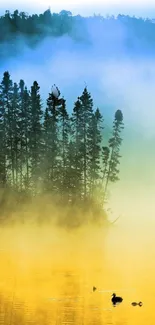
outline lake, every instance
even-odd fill
[[[66,324],[91,325],[89,324],[134,325],[155,325],[154,301],[155,283],[154,277],[155,271],[153,237],[153,231],[145,239],[144,230],[139,232],[139,237],[141,244],[138,244],[138,233],[129,228],[125,229],[118,226],[106,232],[101,229],[90,227],[77,231],[69,232],[48,227],[40,228],[28,226],[24,228],[20,227],[1,229],[0,238],[0,324],[15,325],[38,324],[36,325]],[[111,296],[113,292],[123,297],[123,302],[114,308],[111,303]],[[132,301],[143,301],[143,307],[131,306]],[[97,286],[97,290],[93,292],[93,286]]]

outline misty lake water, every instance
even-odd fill
[[[76,324],[81,325],[85,324],[138,325],[154,325],[155,321],[154,304],[155,282],[154,278],[155,270],[152,259],[154,255],[153,251],[147,254],[141,247],[129,245],[131,238],[133,243],[136,241],[136,235],[130,232],[130,236],[125,233],[120,237],[121,232],[114,229],[104,236],[101,230],[95,232],[92,230],[78,234],[61,235],[57,234],[51,238],[48,232],[44,230],[41,238],[42,230],[36,231],[27,231],[18,235],[19,231],[3,231],[0,241],[1,248],[0,253],[0,324],[15,325],[35,324],[39,325],[62,324]],[[111,306],[111,296],[114,291],[123,297],[123,303],[116,307]],[[131,306],[131,301],[142,301],[144,305],[140,308]],[[97,290],[93,293],[92,286],[97,286]],[[147,240],[147,244],[151,244],[151,242]]]

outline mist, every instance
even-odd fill
[[[94,100],[94,106],[99,107],[104,117],[104,124],[109,136],[114,113],[118,109],[122,109],[125,123],[125,129],[123,135],[124,140],[122,150],[120,181],[113,188],[111,198],[111,202],[117,202],[117,204],[113,203],[115,212],[124,213],[122,201],[120,198],[123,194],[123,201],[128,202],[129,198],[136,204],[142,202],[142,194],[148,202],[152,196],[152,187],[154,187],[154,180],[153,169],[155,158],[155,154],[153,149],[155,137],[155,112],[154,108],[155,102],[154,96],[155,82],[155,61],[153,57],[138,50],[138,40],[135,38],[136,50],[131,53],[127,51],[126,43],[127,33],[125,26],[119,21],[107,22],[105,24],[108,32],[104,34],[99,22],[91,23],[86,21],[84,27],[85,33],[82,32],[82,28],[77,30],[77,37],[83,37],[83,41],[77,41],[70,37],[66,36],[57,38],[47,37],[36,45],[35,49],[30,48],[26,40],[20,37],[14,41],[16,48],[16,53],[13,57],[9,55],[9,45],[5,44],[1,45],[1,49],[6,47],[6,56],[2,60],[0,68],[1,76],[5,70],[9,71],[13,80],[17,82],[23,77],[28,87],[33,83],[34,79],[37,80],[41,88],[41,93],[43,101],[43,108],[46,104],[45,101],[52,85],[56,84],[67,101],[68,108],[71,112],[75,100],[82,92],[86,84]],[[140,207],[143,211],[148,208]]]
[[[120,227],[120,224],[112,228],[108,234],[101,229],[95,229],[90,225],[71,232],[49,225],[38,227],[29,224],[15,227],[9,226],[0,230],[0,237],[1,279],[0,283],[1,297],[1,321],[5,324],[7,318],[17,323],[20,319],[24,325],[32,319],[34,324],[51,323],[59,319],[61,322],[71,320],[78,324],[83,318],[86,324],[100,319],[101,324],[107,324],[110,320],[114,325],[117,320],[122,324],[127,321],[131,324],[145,324],[154,320],[153,308],[154,304],[154,252],[152,248],[154,244],[154,233],[150,229],[150,224],[147,229],[141,225],[139,229],[130,223]],[[124,300],[123,304],[116,309],[111,306],[111,296],[113,292],[120,294]],[[130,303],[134,301],[143,301],[143,309],[132,308]],[[94,294],[91,288],[95,285],[97,289]]]
[[[68,217],[68,212],[65,207],[61,208],[52,201],[52,197],[45,196],[34,198],[31,202],[21,205],[14,213],[13,208],[14,198],[10,195],[7,199],[9,215],[11,210],[11,216],[0,228],[0,251],[1,269],[0,294],[2,311],[0,319],[4,324],[8,323],[25,324],[32,320],[36,324],[45,324],[62,323],[69,320],[76,324],[82,324],[81,319],[87,325],[92,321],[95,324],[150,324],[154,322],[153,308],[154,300],[154,244],[155,206],[154,202],[155,180],[154,166],[155,158],[155,98],[154,94],[155,84],[155,60],[153,56],[140,51],[140,45],[135,37],[135,51],[129,52],[126,45],[127,31],[124,25],[119,22],[106,25],[108,32],[104,34],[99,22],[93,23],[85,21],[84,32],[82,26],[77,31],[77,40],[66,35],[58,38],[46,37],[34,47],[30,47],[27,40],[21,36],[13,40],[13,46],[6,42],[0,45],[0,52],[4,54],[1,59],[0,71],[1,79],[4,71],[9,71],[12,80],[18,83],[23,78],[29,89],[35,79],[39,83],[44,110],[46,106],[46,99],[54,83],[59,87],[61,94],[67,101],[67,109],[71,112],[75,101],[86,85],[94,100],[94,108],[99,108],[104,118],[104,126],[109,138],[115,111],[118,109],[122,110],[124,118],[123,144],[121,152],[120,181],[109,187],[109,205],[112,211],[109,217],[112,221],[119,216],[118,222],[107,228],[92,225],[89,215],[77,214],[79,218],[75,218],[75,212],[71,211],[69,223],[86,218],[85,222],[82,227],[67,227]],[[123,296],[124,302],[118,309],[112,308],[110,299],[113,292]],[[138,309],[131,308],[131,301],[144,301],[144,308]],[[60,214],[63,227],[57,223]],[[92,286],[97,286],[97,292],[92,292]],[[1,222],[4,217],[1,209]],[[16,303],[20,303],[20,310]]]

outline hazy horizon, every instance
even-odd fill
[[[121,14],[139,17],[148,18],[155,18],[155,6],[153,1],[151,0],[147,2],[147,5],[139,1],[133,2],[135,1],[128,1],[125,5],[120,1],[108,1],[108,5],[105,1],[104,5],[103,2],[99,0],[93,5],[86,1],[84,3],[79,1],[74,1],[74,3],[71,1],[58,1],[53,3],[49,0],[39,1],[39,5],[37,0],[33,1],[33,5],[30,0],[26,2],[23,0],[19,2],[12,0],[6,0],[5,4],[1,4],[0,9],[0,14],[4,14],[6,9],[12,12],[17,9],[20,11],[24,11],[30,14],[37,13],[41,13],[46,10],[50,8],[51,12],[55,12],[57,13],[63,10],[71,11],[74,16],[79,14],[83,16],[88,16],[96,14],[100,14],[104,16],[109,15],[116,15]]]

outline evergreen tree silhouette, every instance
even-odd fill
[[[109,140],[110,155],[109,160],[109,164],[106,177],[106,180],[104,192],[104,197],[106,194],[109,181],[110,182],[115,182],[119,180],[118,173],[119,175],[119,171],[118,166],[120,163],[120,159],[121,157],[120,152],[120,148],[122,141],[122,139],[120,135],[122,130],[124,129],[123,116],[122,112],[121,110],[117,110],[115,114],[115,116],[113,124],[113,132],[112,136]]]
[[[103,183],[107,174],[108,162],[109,162],[110,150],[108,146],[103,146],[102,149],[102,158],[103,172],[102,181]]]
[[[63,100],[59,97],[60,93],[58,89],[54,87],[54,90],[52,90],[47,99],[47,105],[44,116],[44,141],[45,145],[44,152],[44,187],[45,187],[47,191],[51,191],[56,194],[58,194],[59,173],[60,165],[60,147],[58,122],[59,110],[63,102]]]
[[[69,155],[71,163],[70,170],[71,176],[70,174],[72,187],[73,200],[75,201],[77,200],[81,200],[82,196],[83,178],[83,174],[82,176],[83,170],[83,128],[82,105],[79,96],[77,100],[74,104],[73,110],[71,118],[71,139],[69,149]]]
[[[3,79],[0,85],[0,183],[2,187],[5,187],[7,184],[7,156],[8,152],[7,143],[7,129],[8,131],[7,125],[7,121],[8,109],[10,93],[9,94],[10,89],[12,86],[12,81],[10,80],[10,76],[8,72],[5,72],[3,76]]]
[[[1,84],[1,93],[4,121],[4,142],[2,146],[2,148],[6,148],[4,149],[5,155],[5,167],[6,173],[5,178],[6,176],[7,182],[11,182],[11,185],[15,185],[15,176],[14,171],[15,173],[14,164],[13,141],[13,128],[12,130],[13,122],[13,112],[12,108],[13,90],[13,83],[10,77],[10,75],[8,71],[4,72],[3,78]]]
[[[12,166],[14,174],[14,185],[18,190],[19,184],[19,176],[20,160],[19,162],[20,156],[20,131],[19,126],[20,128],[19,119],[20,101],[19,92],[19,88],[17,84],[18,83],[14,83],[13,88],[13,92],[12,103],[10,113],[10,122],[12,133],[12,154],[11,152],[12,158]]]
[[[41,164],[43,148],[42,145],[42,126],[41,121],[43,113],[42,110],[41,100],[39,92],[40,87],[39,86],[37,82],[38,81],[34,81],[32,88],[31,86],[30,101],[31,118],[30,125],[30,133],[29,146],[30,150],[31,170],[31,174],[32,186],[33,190],[35,189],[35,185],[39,184],[39,180],[41,183]]]
[[[63,98],[62,103],[59,109],[58,122],[59,127],[59,131],[60,151],[61,162],[60,169],[60,174],[61,176],[59,181],[60,183],[60,191],[62,198],[66,197],[66,191],[68,191],[68,184],[67,175],[68,177],[67,168],[67,163],[69,146],[70,130],[70,121],[68,113],[66,109],[66,102]]]
[[[11,80],[9,72],[5,72],[0,86],[0,187],[6,187],[14,190],[19,193],[34,195],[48,191],[52,196],[56,195],[63,206],[71,203],[81,209],[81,214],[84,218],[85,213],[92,212],[92,215],[99,217],[100,213],[104,211],[104,205],[100,202],[105,200],[108,184],[119,180],[120,149],[122,142],[121,133],[124,127],[122,110],[117,110],[114,118],[112,135],[109,140],[108,146],[103,145],[103,118],[99,109],[93,110],[93,99],[85,86],[81,96],[75,101],[71,117],[67,112],[65,99],[61,97],[60,90],[54,85],[47,99],[47,105],[43,115],[42,104],[40,94],[40,88],[36,80],[29,91],[25,85],[24,80],[20,80],[19,85]],[[72,223],[76,224],[76,220]]]
[[[93,100],[90,93],[88,92],[87,87],[85,87],[83,92],[79,99],[81,103],[81,125],[82,127],[80,131],[81,131],[82,140],[81,147],[81,152],[83,160],[83,164],[82,168],[83,174],[83,198],[84,200],[87,198],[88,188],[88,173],[87,166],[89,158],[89,149],[90,151],[89,144],[89,139],[90,135],[89,131],[89,127],[91,123],[93,115]]]
[[[20,140],[20,189],[27,192],[30,188],[31,171],[30,152],[30,148],[29,143],[30,145],[31,127],[31,109],[30,94],[23,80],[20,80],[19,85],[20,104],[19,107],[19,120]]]
[[[103,128],[102,124],[103,122],[103,118],[98,108],[97,108],[95,112],[93,113],[91,123],[89,126],[88,130],[89,138],[89,154],[87,166],[88,167],[89,183],[89,192],[90,198],[94,199],[94,195],[96,195],[96,191],[100,186],[101,180],[100,182],[101,174],[101,151],[102,135],[101,133]]]

